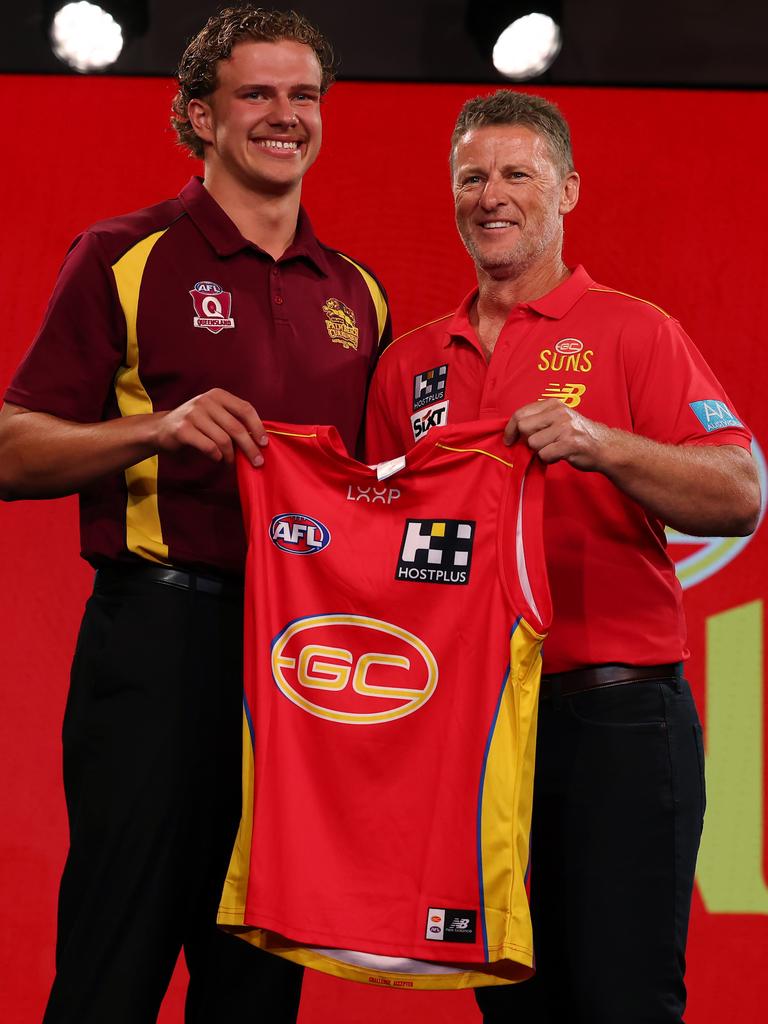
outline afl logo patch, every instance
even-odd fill
[[[372,725],[385,723],[408,716],[423,706],[434,693],[438,680],[438,666],[433,653],[423,640],[401,627],[383,620],[352,614],[310,616],[290,623],[273,639],[271,660],[273,679],[283,695],[300,709],[318,718],[349,725]]]
[[[316,518],[297,513],[285,513],[272,518],[269,529],[269,536],[275,546],[285,552],[303,555],[318,553],[328,546],[331,540],[330,530]]]

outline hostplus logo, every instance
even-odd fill
[[[472,552],[476,525],[475,521],[407,519],[395,575],[396,580],[406,581],[459,585],[468,585],[470,575]]]

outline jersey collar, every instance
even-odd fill
[[[530,310],[539,315],[552,319],[562,319],[590,287],[594,286],[594,282],[582,265],[577,265],[568,278],[547,294],[531,301],[519,303],[517,309]],[[461,303],[446,325],[446,346],[451,343],[452,337],[461,337],[474,342],[476,338],[475,332],[470,320],[470,311],[478,295],[478,289],[476,288],[465,296]]]
[[[180,193],[179,198],[184,210],[219,256],[226,257],[247,249],[263,254],[269,259],[273,259],[259,247],[245,238],[204,186],[201,178],[194,176]],[[316,237],[306,212],[301,208],[298,215],[297,228],[294,240],[278,262],[296,259],[306,259],[323,277],[330,274],[326,255]]]

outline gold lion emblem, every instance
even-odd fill
[[[332,342],[340,344],[345,348],[352,348],[357,351],[358,345],[359,333],[354,312],[346,305],[338,299],[331,297],[324,304],[322,308],[326,316],[325,324]]]

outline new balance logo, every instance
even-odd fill
[[[428,908],[425,937],[434,941],[472,943],[476,940],[476,928],[477,912],[473,910],[438,908]]]

